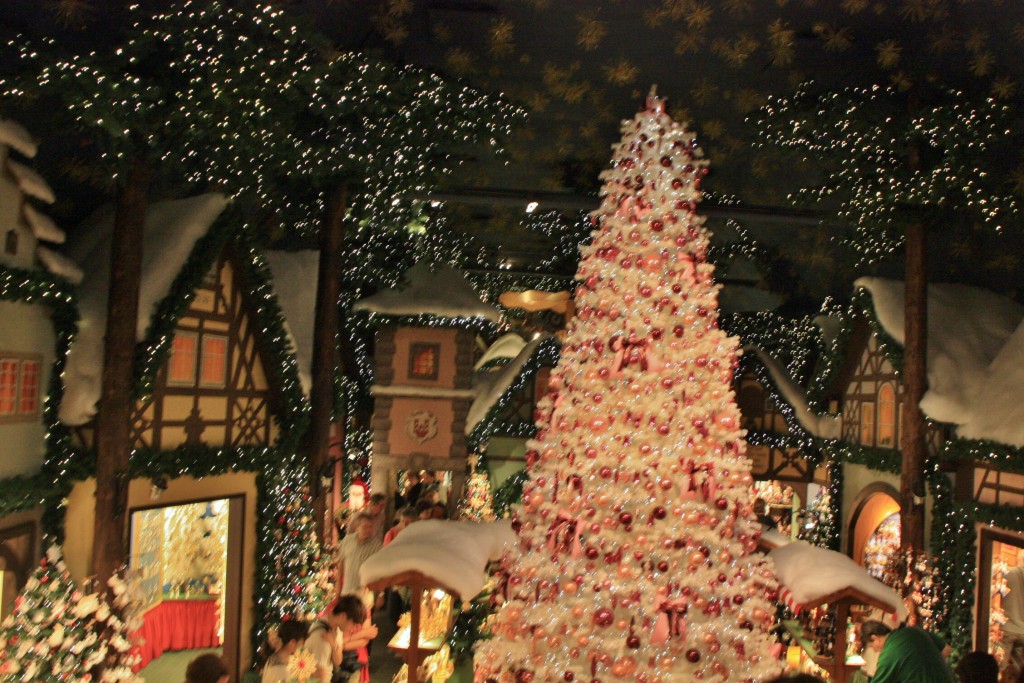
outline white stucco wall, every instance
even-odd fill
[[[0,302],[0,353],[28,354],[37,355],[41,360],[41,376],[38,413],[34,418],[10,422],[0,422],[0,479],[18,475],[29,475],[37,472],[43,462],[45,429],[43,424],[42,411],[53,365],[55,337],[48,308],[41,305],[10,302]]]

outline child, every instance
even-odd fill
[[[383,545],[387,546],[400,532],[418,519],[418,514],[415,508],[409,506],[399,510],[399,519],[397,524],[387,531],[384,537]]]
[[[289,679],[288,668],[289,660],[293,654],[304,646],[308,633],[308,624],[293,620],[289,620],[282,623],[277,632],[277,637],[273,645],[275,650],[268,660],[264,668],[261,683],[286,683]]]

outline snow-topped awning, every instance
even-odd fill
[[[303,392],[308,396],[311,385],[311,369],[317,287],[319,268],[319,252],[314,250],[293,251],[267,251],[264,255],[271,271],[274,289],[285,320],[285,327],[290,335],[295,354]]]
[[[113,220],[113,208],[108,206],[98,212],[73,234],[68,253],[74,262],[88,265],[88,270],[78,290],[80,319],[77,334],[70,348],[63,378],[65,388],[59,412],[60,422],[73,426],[84,424],[93,418],[100,393],[110,271],[110,244]],[[205,234],[229,202],[222,194],[206,194],[197,197],[153,203],[148,207],[144,229],[142,274],[136,335],[138,339],[144,338],[156,305],[165,297],[189,256],[197,240]]]
[[[899,595],[891,588],[871,576],[850,558],[838,552],[821,548],[802,541],[796,541],[779,546],[767,555],[774,563],[776,576],[781,585],[780,596],[796,614],[804,608],[834,601],[846,597],[851,597],[896,614],[901,621],[908,615],[907,609]]]
[[[516,383],[527,364],[538,351],[543,343],[553,338],[549,335],[542,335],[524,345],[516,356],[499,372],[477,378],[477,383],[474,387],[476,395],[466,416],[465,434],[469,435],[486,416],[505,394]]]
[[[8,146],[28,158],[34,158],[37,152],[38,146],[36,141],[30,133],[20,124],[7,118],[0,121],[0,143]]]
[[[1024,342],[1024,307],[1012,300],[983,289],[957,284],[935,284],[928,287],[927,377],[928,387],[920,406],[925,415],[934,420],[957,425],[957,435],[964,438],[988,439],[1018,447],[1024,447]],[[877,320],[887,334],[900,344],[904,344],[904,282],[879,278],[860,278],[854,284],[870,293]]]
[[[500,311],[494,306],[483,302],[477,292],[461,272],[448,266],[441,266],[434,272],[427,263],[419,262],[406,273],[407,285],[394,289],[386,289],[358,301],[352,308],[357,311],[364,311],[386,316],[408,316],[431,315],[443,318],[461,319],[482,318],[496,323],[500,318]]]
[[[35,236],[38,240],[61,244],[65,242],[66,238],[65,232],[59,228],[55,222],[48,216],[35,209],[31,204],[27,202],[23,204],[23,215],[27,223]]]
[[[427,520],[415,522],[404,530],[387,546],[364,561],[360,569],[361,584],[371,586],[407,572],[416,572],[430,579],[446,591],[465,601],[471,600],[483,590],[487,580],[486,568],[489,562],[498,560],[505,551],[515,546],[517,539],[509,521],[483,523],[456,521]]]
[[[786,369],[765,351],[759,348],[749,346],[744,348],[744,353],[754,353],[766,370],[786,403],[791,407],[798,422],[807,432],[816,437],[834,439],[840,436],[841,423],[839,416],[825,415],[819,415],[810,409],[807,398],[806,391],[792,379]]]
[[[515,358],[527,343],[518,334],[510,332],[504,335],[494,342],[484,353],[474,366],[474,370],[478,370],[497,361],[509,361]]]
[[[26,194],[49,204],[55,203],[56,198],[52,189],[44,179],[34,169],[9,159],[6,161],[8,169],[14,178],[19,188]]]

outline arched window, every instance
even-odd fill
[[[883,383],[879,389],[877,397],[877,446],[896,447],[896,403],[894,387],[889,383]]]
[[[860,440],[861,445],[874,446],[875,418],[875,403],[863,402],[861,405]]]

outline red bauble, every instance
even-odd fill
[[[697,650],[692,648],[686,651],[686,656],[687,660],[692,663],[696,663],[700,660],[701,656],[700,652]]]
[[[715,503],[716,507],[720,510],[725,510],[728,506],[728,501],[724,498],[718,498]]]
[[[638,649],[640,646],[640,640],[636,635],[632,635],[627,638],[626,643],[627,647],[631,649]]]
[[[659,506],[654,508],[652,514],[655,519],[661,520],[665,518],[667,514],[666,508]]]
[[[611,625],[614,621],[614,616],[611,610],[604,608],[600,608],[594,613],[593,620],[594,624],[600,627],[605,628]]]
[[[516,673],[516,683],[529,683],[534,680],[534,675],[532,671],[522,670]]]
[[[628,512],[623,512],[618,516],[622,524],[627,525],[632,524],[633,519],[633,515]]]

